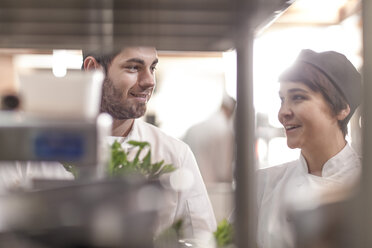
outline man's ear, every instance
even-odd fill
[[[346,108],[341,110],[337,115],[337,119],[340,121],[344,120],[349,114],[350,112],[350,108],[348,104]]]
[[[86,57],[83,63],[84,67],[84,70],[88,71],[89,70],[93,70],[102,69],[102,67],[93,56],[89,56],[87,57]]]

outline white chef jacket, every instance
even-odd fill
[[[258,171],[257,192],[258,216],[257,239],[258,247],[268,247],[281,248],[294,247],[294,235],[287,217],[287,208],[290,203],[301,201],[301,197],[308,202],[313,202],[317,200],[324,191],[332,187],[343,186],[349,186],[356,182],[361,170],[361,164],[360,159],[355,151],[347,144],[340,152],[326,162],[323,167],[321,177],[309,174],[306,161],[302,155],[297,160],[277,166],[264,169]]]
[[[216,230],[216,222],[213,210],[203,181],[193,154],[190,149],[185,143],[166,134],[156,127],[140,120],[136,119],[130,132],[126,138],[109,136],[109,142],[112,143],[116,140],[121,143],[124,148],[128,147],[127,141],[133,140],[138,141],[146,141],[150,143],[151,147],[151,162],[158,162],[164,159],[164,164],[172,164],[178,169],[174,172],[166,175],[165,180],[171,180],[172,175],[178,171],[186,172],[185,174],[191,176],[193,182],[188,189],[182,190],[172,190],[166,197],[166,207],[161,215],[159,224],[157,229],[157,233],[171,226],[177,220],[181,218],[184,220],[184,233],[187,237],[194,238],[206,237]]]
[[[183,140],[189,145],[195,156],[201,173],[205,183],[208,185],[223,182],[231,183],[233,179],[234,136],[232,119],[228,119],[221,108],[218,112],[216,112],[206,120],[193,126],[187,131]]]

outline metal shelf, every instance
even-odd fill
[[[225,51],[234,47],[238,24],[249,19],[250,25],[257,27],[261,24],[266,24],[290,5],[294,1],[280,0],[269,0],[259,1],[253,11],[251,1],[225,0],[140,0],[66,0],[62,1],[50,0],[1,0],[0,5],[0,48],[22,48],[53,49],[57,48],[72,49],[105,49],[109,46],[115,49],[127,45],[138,44],[155,46],[160,50],[195,51]]]
[[[236,198],[236,211],[237,243],[238,247],[255,247],[254,221],[254,170],[255,166],[254,145],[254,123],[252,69],[253,41],[255,33],[261,30],[269,24],[294,2],[294,0],[62,0],[0,0],[0,48],[57,49],[82,49],[108,51],[121,48],[127,45],[152,45],[163,51],[225,51],[233,48],[237,49],[238,68],[237,131]]]

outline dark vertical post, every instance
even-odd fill
[[[252,248],[256,247],[255,226],[256,221],[255,206],[255,185],[254,181],[255,161],[255,118],[253,102],[253,34],[248,25],[245,32],[240,31],[237,36],[236,48],[237,50],[237,105],[236,128],[237,161],[236,166],[236,210],[235,223],[237,244],[239,248]]]
[[[370,129],[372,126],[372,100],[371,96],[372,90],[372,25],[372,2],[369,0],[362,0],[362,7],[363,29],[363,55],[364,59],[363,66],[363,84],[364,90],[362,111],[363,125],[362,129],[363,143],[363,171],[361,179],[361,193],[359,197],[360,209],[357,213],[358,225],[359,232],[362,234],[360,239],[358,239],[359,243],[357,247],[372,247],[372,233],[371,229],[372,225],[372,152],[371,154],[372,146],[372,133]]]

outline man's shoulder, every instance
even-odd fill
[[[163,146],[168,146],[172,148],[180,148],[187,149],[188,145],[179,139],[172,136],[166,133],[159,128],[149,123],[145,122],[141,120],[136,120],[136,126],[139,138],[142,140],[147,141],[151,143],[155,143],[154,142],[158,145]]]

